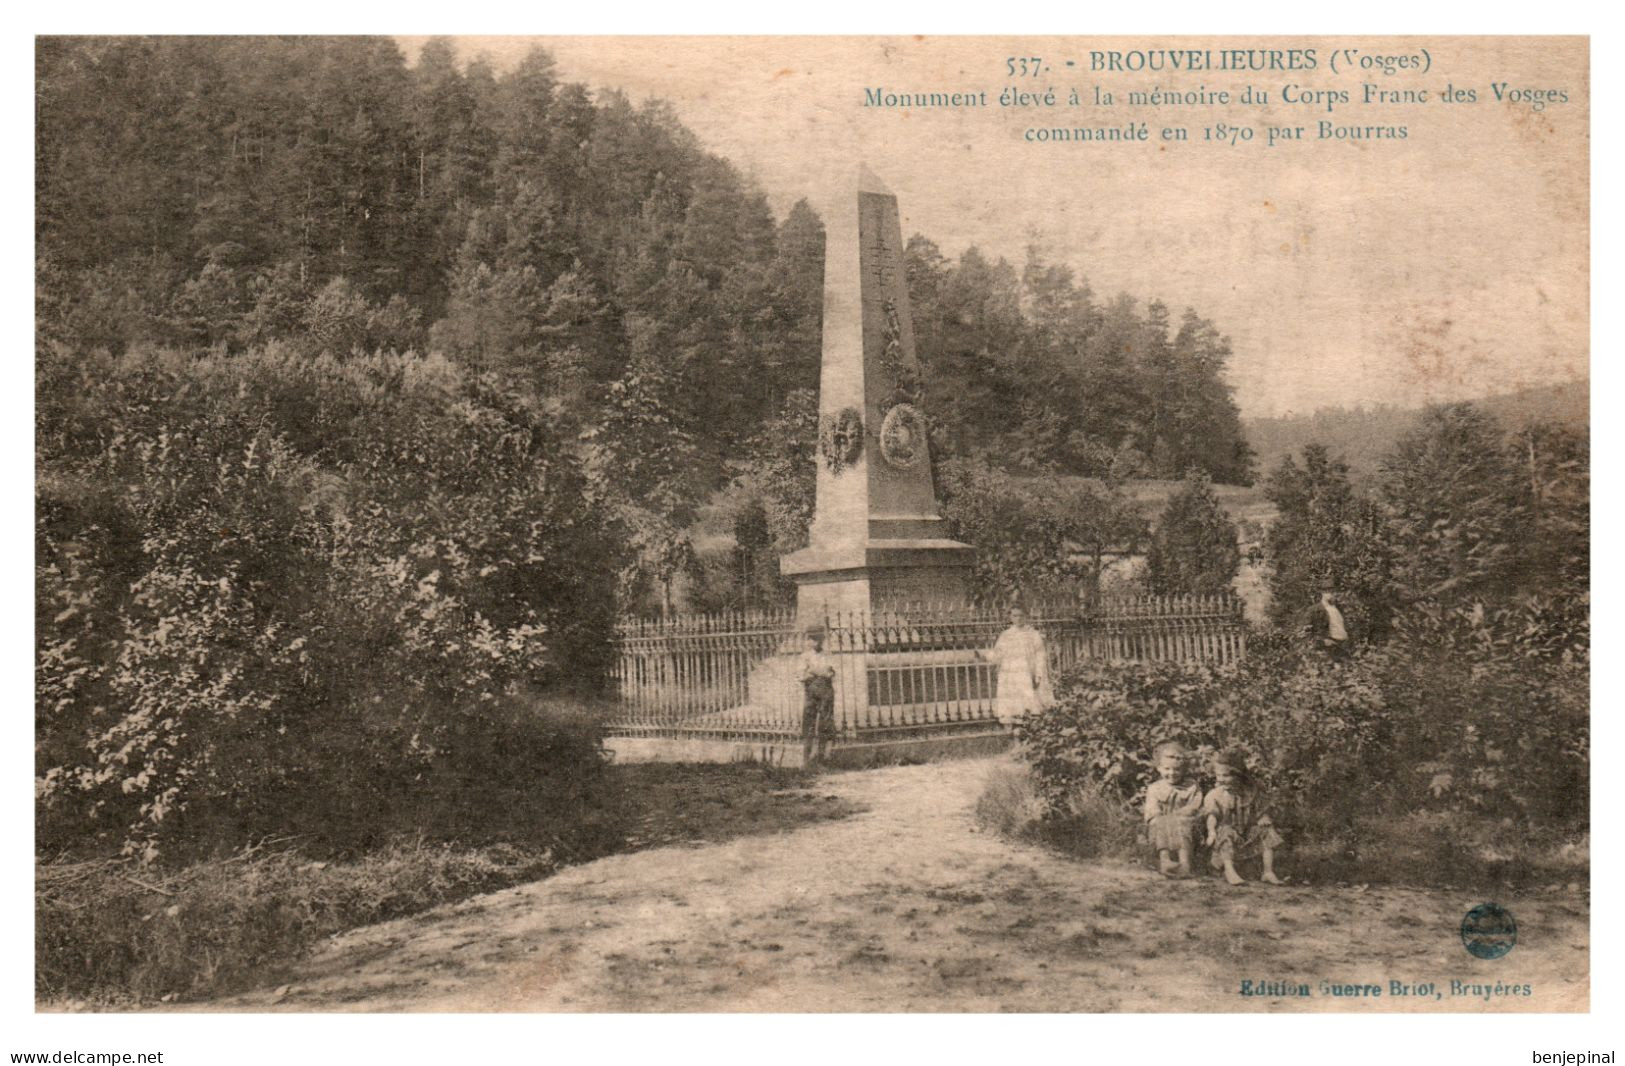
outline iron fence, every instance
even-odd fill
[[[800,735],[802,700],[797,654],[802,651],[806,633],[793,609],[623,620],[618,627],[612,691],[618,705],[609,729],[619,735],[707,737],[734,740],[777,739]],[[909,604],[863,612],[832,612],[823,618],[824,652],[836,669],[836,716],[839,741],[854,742],[898,734],[984,729],[996,720],[996,666],[986,655],[1009,622],[1007,608]],[[1244,655],[1246,634],[1240,601],[1232,596],[1149,596],[1025,605],[1048,648],[1052,675],[1083,661],[1230,662]]]

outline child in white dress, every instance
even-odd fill
[[[986,658],[997,664],[996,713],[1002,723],[1010,727],[1024,717],[1053,705],[1054,699],[1050,678],[1047,649],[1042,636],[1031,624],[1024,609],[1017,607],[1010,611],[1011,625],[1000,636]]]

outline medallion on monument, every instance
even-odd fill
[[[827,414],[821,419],[819,448],[822,455],[831,472],[838,473],[845,467],[856,462],[862,451],[864,429],[861,415],[856,408],[849,407],[832,416]]]
[[[879,435],[881,454],[888,464],[900,469],[912,469],[926,454],[927,442],[924,416],[913,404],[901,403],[891,408],[884,418]]]

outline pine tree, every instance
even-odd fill
[[[1182,486],[1169,500],[1152,533],[1147,554],[1148,577],[1154,591],[1162,595],[1183,593],[1210,594],[1228,591],[1240,562],[1236,528],[1220,505],[1207,474],[1196,469],[1188,474]]]

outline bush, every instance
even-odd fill
[[[1038,838],[1064,852],[1080,858],[1112,858],[1130,860],[1148,858],[1144,825],[1137,811],[1131,811],[1097,788],[1084,788],[1070,793],[1058,808],[1045,814],[1038,827]]]
[[[274,348],[241,356],[191,359],[158,352],[83,359],[61,349],[43,352],[38,370],[40,471],[36,511],[38,845],[45,855],[121,846],[131,856],[222,851],[293,825],[334,842],[377,840],[378,819],[428,793],[444,804],[481,781],[469,769],[490,755],[498,779],[591,770],[598,758],[593,734],[562,722],[524,723],[528,691],[589,686],[604,675],[621,542],[580,465],[548,416],[531,401],[437,359],[393,354],[338,360]]]
[[[974,807],[974,820],[978,827],[1011,838],[1023,838],[1033,835],[1046,810],[1029,770],[1022,766],[1000,765],[992,770]]]
[[[620,796],[613,790],[606,775],[610,761],[602,743],[604,715],[588,708],[533,695],[478,704],[455,716],[443,750],[436,755],[427,778],[403,789],[414,800],[409,822],[431,839],[455,839],[466,844],[545,841],[554,854],[576,861],[602,854],[620,841],[624,816]]]
[[[1115,857],[1134,858],[1141,839],[1139,820],[1119,801],[1090,784],[1059,793],[1053,801],[1046,801],[1030,768],[1023,765],[1000,765],[991,772],[973,810],[977,826],[1011,839],[1039,841],[1079,858]]]
[[[1590,734],[1589,713],[1589,619],[1587,598],[1564,601],[1533,599],[1494,609],[1445,608],[1434,603],[1415,607],[1401,618],[1397,638],[1382,654],[1391,715],[1401,726],[1398,742],[1414,769],[1400,791],[1412,805],[1480,812],[1521,822],[1585,823],[1589,809]]]
[[[144,865],[132,860],[40,863],[36,889],[36,987],[40,997],[187,997],[213,995],[270,979],[276,968],[327,935],[545,875],[563,863],[589,860],[622,847],[631,817],[624,797],[610,785],[595,717],[580,709],[512,699],[453,716],[449,740],[413,779],[402,760],[366,759],[385,747],[378,737],[335,733],[333,751],[307,768],[284,768],[291,778],[282,790],[237,797],[194,793],[186,817],[188,848],[225,850],[235,834],[277,818],[287,834],[279,848],[250,847],[225,860]],[[350,774],[337,774],[334,765],[348,759]]]
[[[1327,662],[1300,659],[1289,649],[1255,648],[1246,660],[1227,667],[1165,662],[1090,664],[1061,679],[1059,705],[1017,727],[1047,800],[1056,805],[1083,788],[1095,786],[1129,806],[1137,806],[1156,773],[1151,749],[1167,739],[1185,743],[1203,768],[1216,751],[1232,746],[1245,750],[1265,786],[1280,799],[1314,801],[1343,782],[1368,775],[1377,758],[1380,723],[1376,693],[1359,668],[1345,669]]]
[[[1059,680],[1060,704],[1017,727],[1049,817],[1057,818],[1092,787],[1133,812],[1155,774],[1150,753],[1161,740],[1178,740],[1193,750],[1203,771],[1218,748],[1244,749],[1289,835],[1352,859],[1382,823],[1431,812],[1449,820],[1454,839],[1484,816],[1505,822],[1526,840],[1584,832],[1589,808],[1589,714],[1587,704],[1587,624],[1581,610],[1532,601],[1498,610],[1471,612],[1416,607],[1399,621],[1399,638],[1343,661],[1300,651],[1280,635],[1255,639],[1246,660],[1223,667],[1161,663],[1086,664]],[[1477,849],[1484,863],[1507,851],[1504,841]]]

